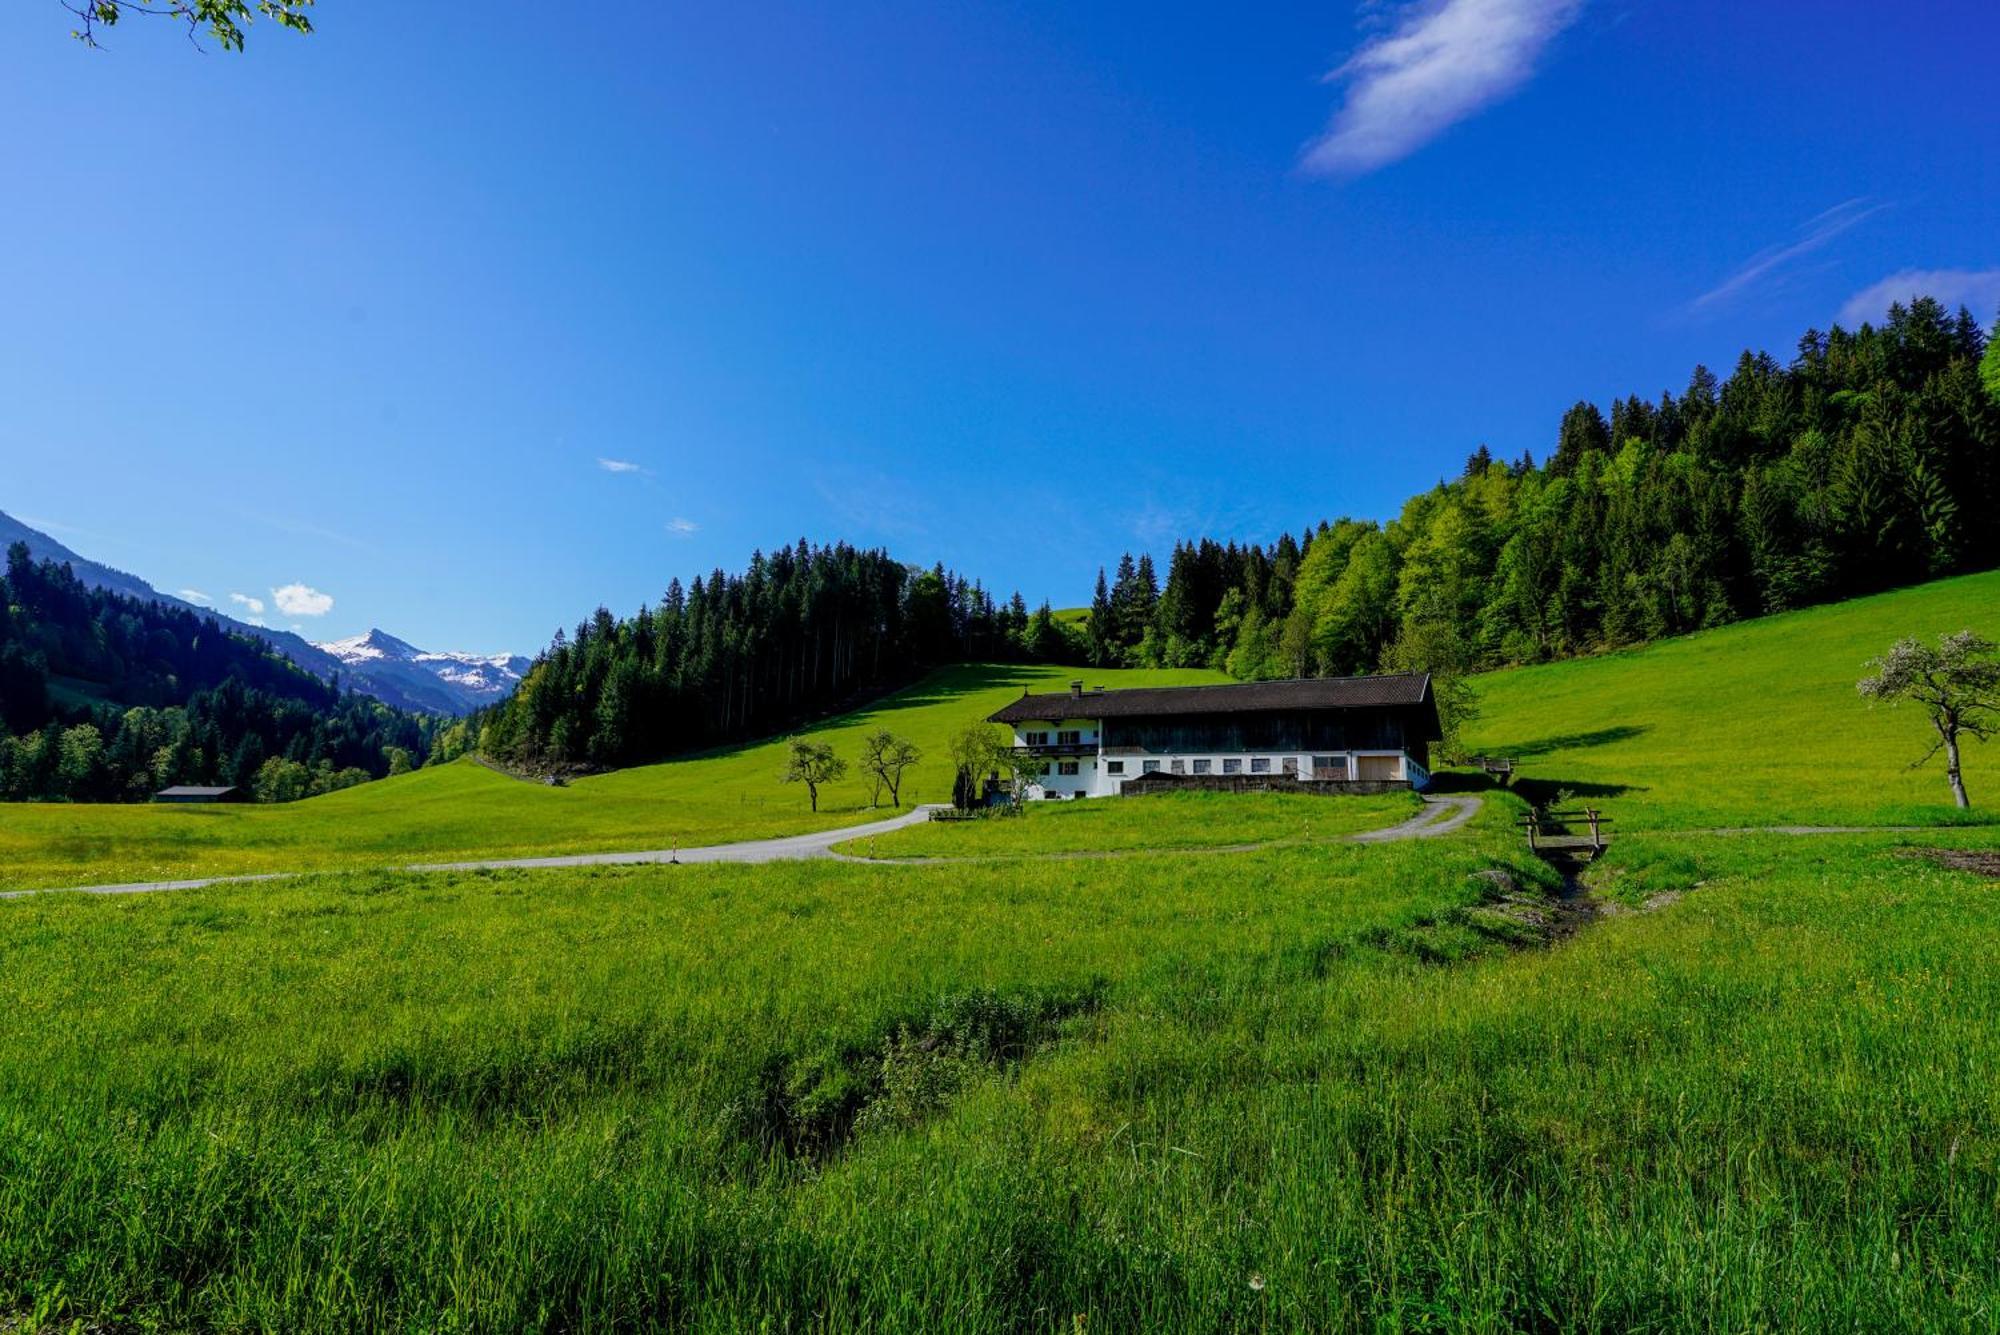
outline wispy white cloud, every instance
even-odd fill
[[[1139,508],[1125,517],[1131,534],[1145,550],[1163,549],[1193,533],[1210,531],[1202,527],[1202,519],[1193,507],[1166,505],[1148,496]]]
[[[353,535],[300,519],[242,510],[226,511],[243,522],[251,523],[278,532],[333,543],[366,552],[375,552],[379,550],[373,543]]]
[[[1914,298],[1926,296],[1934,298],[1951,310],[1963,304],[1983,323],[1990,321],[2000,305],[2000,268],[1980,270],[1947,269],[1933,270],[1905,270],[1894,273],[1858,292],[1843,305],[1838,322],[1851,329],[1864,322],[1880,322],[1892,303],[1909,304]]]
[[[1446,0],[1413,8],[1391,34],[1368,42],[1326,78],[1346,86],[1346,98],[1324,133],[1306,147],[1300,163],[1306,171],[1329,175],[1360,175],[1408,156],[1456,124],[1517,89],[1528,80],[1551,40],[1574,21],[1584,7],[1584,0]]]
[[[596,462],[598,467],[604,471],[615,474],[632,474],[639,473],[644,471],[641,465],[635,462],[603,457],[599,457]]]
[[[879,471],[853,471],[842,467],[837,473],[816,478],[815,490],[826,507],[857,537],[895,537],[912,541],[929,539],[930,529],[923,516],[931,510],[931,505],[904,477]]]
[[[666,528],[669,532],[679,537],[689,537],[699,531],[700,525],[696,522],[683,517],[676,517],[667,522]]]
[[[1891,206],[1862,197],[1844,201],[1803,224],[1791,240],[1769,247],[1753,256],[1721,283],[1694,299],[1690,307],[1696,311],[1711,308],[1727,302],[1792,262],[1824,246],[1837,237]]]
[[[272,590],[272,597],[278,610],[289,616],[298,617],[320,617],[331,610],[335,600],[329,595],[302,583],[293,583]]]
[[[229,596],[231,601],[237,604],[253,615],[261,615],[265,610],[265,604],[262,599],[233,591]]]
[[[177,591],[177,596],[185,601],[203,604],[212,604],[214,600],[207,593],[191,588],[184,588]]]
[[[84,538],[92,542],[131,548],[133,542],[114,534],[109,534],[47,518],[18,513],[14,516],[22,523],[50,535],[62,535],[73,538]]]

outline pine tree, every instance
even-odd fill
[[[1087,626],[1089,655],[1092,666],[1104,667],[1112,665],[1116,660],[1114,641],[1114,612],[1104,570],[1101,566],[1098,573]]]

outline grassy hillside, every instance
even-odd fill
[[[1865,662],[1908,634],[1928,638],[1969,627],[2000,639],[2000,571],[1754,621],[1626,652],[1489,674],[1476,681],[1482,715],[1467,733],[1472,750],[1518,757],[1525,774],[1597,799],[1633,829],[1779,824],[1924,823],[1954,819],[1939,761],[1911,770],[1932,739],[1921,713],[1911,707],[1870,709],[1854,691]],[[1966,778],[1975,806],[2000,812],[2000,747],[1967,746]]]
[[[582,852],[687,845],[776,836],[864,821],[883,813],[869,809],[866,782],[857,772],[822,791],[819,813],[810,811],[804,789],[778,785],[784,742],[774,741],[588,778],[560,790],[519,781],[466,762],[383,781],[300,803],[273,807],[15,805],[0,813],[0,889],[441,860],[484,855]],[[1220,681],[1219,674],[1197,671],[1103,671],[1056,667],[973,666],[947,669],[883,701],[810,730],[853,762],[866,732],[886,726],[920,745],[925,757],[905,778],[904,803],[949,799],[949,737],[1028,689],[1060,689],[1079,674],[1106,686]]]

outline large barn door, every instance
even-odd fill
[[[1388,781],[1398,779],[1399,756],[1361,755],[1356,757],[1357,763],[1357,777],[1362,780]]]

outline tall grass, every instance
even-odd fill
[[[0,1304],[216,1328],[1150,1329],[1940,1327],[1993,1324],[2000,1239],[2000,906],[1990,885],[1901,856],[1893,841],[1696,840],[1632,861],[1649,894],[1685,892],[1670,910],[1612,918],[1556,949],[1512,949],[1490,913],[1502,869],[1531,894],[1547,875],[1520,859],[1500,802],[1462,839],[1380,848],[1321,846],[1206,858],[926,867],[651,868],[533,876],[337,876],[306,884],[124,901],[21,901],[0,913]]]

